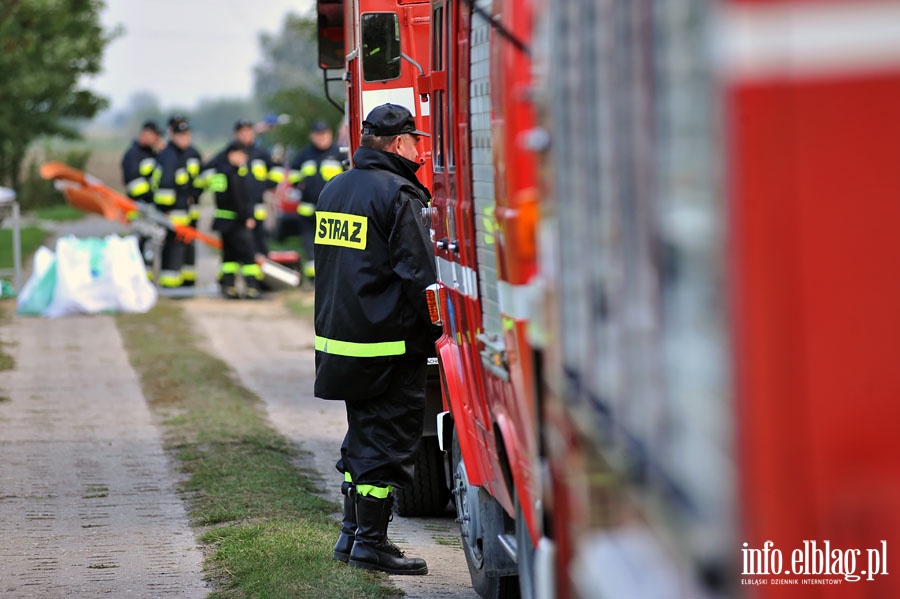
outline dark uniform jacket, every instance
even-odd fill
[[[434,342],[440,332],[430,321],[425,294],[426,287],[436,281],[435,261],[429,233],[422,221],[422,211],[431,195],[415,176],[416,164],[398,155],[361,146],[354,155],[354,168],[334,178],[324,189],[318,200],[316,215],[315,293],[316,367],[315,393],[319,398],[349,400],[370,398],[385,391],[395,369],[406,360],[423,361],[435,353]]]
[[[215,193],[216,209],[214,215],[213,229],[222,233],[227,233],[236,227],[243,227],[248,219],[253,216],[253,203],[249,191],[253,178],[247,166],[235,167],[227,161],[227,155],[218,155],[204,170],[211,169],[212,173],[209,179],[209,189]]]
[[[151,178],[157,164],[155,148],[141,145],[135,140],[123,156],[121,166],[123,177],[123,181],[128,197],[140,201],[152,203],[153,199],[153,192],[151,186]]]
[[[274,188],[278,183],[271,175],[271,170],[273,166],[270,156],[265,150],[257,145],[247,148],[249,172],[251,176],[246,181],[250,200],[255,204],[263,203],[263,194],[268,189]],[[223,150],[209,161],[208,165],[203,168],[204,174],[211,165],[212,166],[222,161],[227,165],[227,151]]]
[[[196,149],[192,145],[183,150],[171,142],[157,156],[157,166],[154,172],[154,202],[158,208],[166,212],[173,210],[188,210],[194,203],[202,191],[195,183],[200,172],[201,158]]]
[[[302,190],[302,201],[311,204],[316,204],[320,194],[326,183],[343,171],[342,156],[337,146],[333,145],[323,151],[310,144],[292,159],[289,180]]]

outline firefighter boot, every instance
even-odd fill
[[[234,273],[224,273],[220,275],[219,283],[222,294],[225,298],[232,299],[236,299],[239,297],[236,285],[236,278]]]
[[[341,531],[333,553],[333,559],[346,563],[349,561],[356,534],[357,523],[355,501],[355,489],[350,482],[343,482],[341,491],[344,496],[343,511],[343,519],[341,525]]]
[[[384,499],[356,494],[357,530],[349,561],[350,566],[366,569],[383,571],[390,574],[419,575],[427,574],[428,570],[425,560],[419,558],[407,558],[400,549],[387,539],[388,524],[392,518],[393,497],[389,496]]]
[[[261,290],[261,286],[260,281],[253,275],[244,277],[245,285],[245,297],[248,299],[262,299]]]

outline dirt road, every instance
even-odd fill
[[[202,556],[176,491],[175,469],[162,449],[160,432],[145,402],[136,375],[128,363],[112,316],[72,316],[56,319],[15,317],[0,329],[0,339],[15,361],[15,370],[0,372],[0,540],[0,596],[13,598],[104,597],[204,597],[208,591],[202,579]],[[311,329],[301,320],[289,314],[277,298],[253,303],[198,297],[182,302],[207,348],[230,364],[245,385],[264,400],[273,424],[283,434],[312,454],[325,494],[338,501],[338,477],[332,466],[345,428],[343,405],[312,398],[313,357]],[[431,573],[423,577],[392,577],[392,581],[412,599],[478,599],[471,587],[453,518],[411,519],[395,517],[390,535],[406,552],[427,559]],[[56,234],[104,235],[118,228],[93,217],[57,229]],[[197,274],[201,289],[211,287],[217,259],[201,251]]]
[[[2,328],[3,348],[15,359],[16,369],[0,373],[0,387],[5,400],[0,402],[0,549],[0,596],[13,598],[108,597],[204,597],[208,592],[202,578],[202,555],[189,526],[181,499],[176,495],[173,468],[163,450],[160,435],[142,395],[136,375],[128,363],[114,322],[111,316],[75,316],[55,320],[17,317]]]

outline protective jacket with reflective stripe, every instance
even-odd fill
[[[142,146],[135,140],[123,156],[121,164],[124,186],[129,197],[136,200],[153,203],[153,193],[151,187],[151,178],[156,165],[156,153],[154,147]]]
[[[431,195],[415,176],[416,164],[396,154],[363,147],[354,154],[354,168],[336,177],[326,185],[319,199],[316,213],[315,292],[316,366],[315,395],[325,399],[353,400],[370,398],[383,393],[390,382],[393,367],[403,360],[422,361],[435,353],[434,343],[440,329],[431,325],[424,289],[436,281],[435,262],[429,233],[422,221],[422,211]]]
[[[322,151],[311,144],[295,156],[291,162],[289,177],[289,182],[302,190],[304,203],[316,204],[319,196],[326,183],[345,170],[342,163],[343,157],[336,144]]]
[[[199,152],[192,146],[182,149],[171,142],[159,154],[157,158],[158,163],[153,175],[154,202],[162,211],[168,211],[173,209],[186,210],[190,208],[202,191],[195,184],[195,180],[199,174],[201,160]]]
[[[250,176],[247,180],[247,190],[252,203],[262,203],[264,191],[273,188],[278,184],[270,176],[270,170],[273,166],[269,153],[258,145],[254,145],[248,149],[248,167],[250,171]],[[209,161],[209,165],[223,161],[227,162],[226,150],[222,150]]]
[[[226,233],[236,226],[243,227],[253,213],[253,203],[249,194],[252,176],[247,166],[235,167],[228,162],[227,155],[219,154],[209,164],[205,165],[203,171],[208,174],[207,187],[215,193],[216,209],[214,215],[213,230]]]

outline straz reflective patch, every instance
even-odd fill
[[[361,250],[366,250],[367,230],[367,217],[349,214],[315,211],[317,226],[315,244],[338,246]]]

